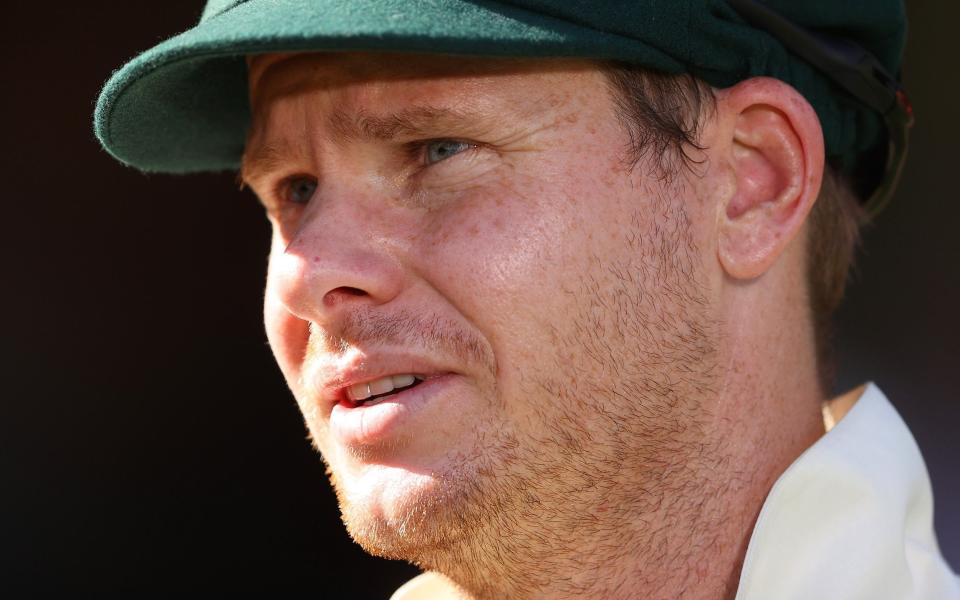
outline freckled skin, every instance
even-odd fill
[[[289,150],[252,186],[268,208],[274,232],[265,300],[265,321],[271,346],[331,474],[349,532],[367,550],[442,571],[474,598],[663,597],[727,597],[743,537],[771,474],[750,470],[729,429],[737,425],[720,394],[723,355],[713,214],[703,183],[681,178],[669,185],[623,160],[629,139],[617,120],[603,75],[588,63],[569,61],[509,61],[392,55],[330,54],[261,57],[251,62],[251,95],[255,116],[247,153],[271,144]],[[384,443],[360,449],[339,445],[311,381],[351,357],[409,350],[456,374],[453,384]],[[384,115],[411,107],[470,108],[476,119],[431,130],[422,139],[469,140],[471,148],[428,166],[404,149],[409,140],[338,139],[329,115]],[[289,175],[309,175],[317,189],[306,206],[280,202],[273,190]],[[416,324],[430,334],[383,342],[362,323]],[[701,561],[709,548],[710,569]]]

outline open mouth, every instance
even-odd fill
[[[424,377],[411,374],[399,374],[384,377],[368,382],[353,385],[345,389],[345,399],[350,406],[355,407],[371,405],[396,395],[403,391],[414,388],[423,382]]]

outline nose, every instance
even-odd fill
[[[322,199],[316,198],[306,207],[300,226],[286,247],[278,247],[276,239],[271,260],[267,294],[273,292],[289,313],[302,320],[323,325],[333,325],[346,314],[361,307],[386,304],[398,296],[403,288],[403,271],[383,215],[379,214],[375,205],[344,193],[332,199],[329,193]]]

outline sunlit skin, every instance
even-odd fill
[[[665,178],[624,159],[629,142],[603,74],[589,61],[501,60],[370,54],[265,55],[249,61],[254,122],[245,153],[243,178],[265,205],[274,232],[265,300],[265,321],[271,347],[330,471],[350,534],[370,552],[405,559],[445,574],[474,598],[732,598],[751,525],[773,480],[823,432],[804,276],[805,218],[818,192],[823,161],[819,124],[808,104],[786,84],[758,78],[718,92],[717,111],[707,120],[696,166]],[[345,386],[411,373],[424,382],[378,404],[357,408],[345,399]]]

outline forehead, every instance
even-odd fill
[[[595,62],[579,59],[546,59],[478,57],[400,53],[348,52],[324,52],[320,53],[277,53],[251,56],[248,60],[249,81],[252,99],[257,100],[297,88],[326,87],[365,82],[400,82],[404,81],[426,83],[431,80],[485,79],[494,78],[503,81],[577,71],[588,71],[597,69]]]
[[[595,76],[599,70],[597,64],[582,60],[550,59],[513,59],[389,53],[328,53],[260,54],[249,59],[250,100],[254,115],[254,129],[263,128],[266,114],[287,99],[307,96],[314,93],[336,96],[337,109],[367,111],[375,108],[385,110],[419,102],[426,104],[440,102],[463,109],[483,110],[485,103],[495,102],[499,98],[510,103],[517,110],[543,108],[560,103],[569,90],[583,89],[584,80]]]

